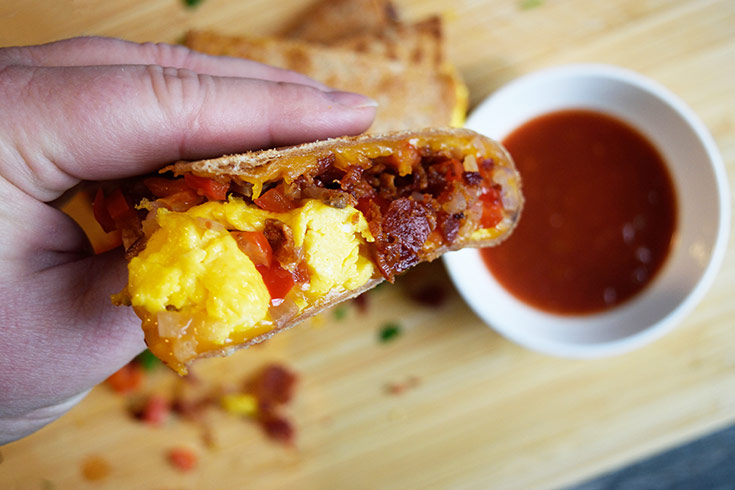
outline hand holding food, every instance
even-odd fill
[[[373,101],[353,93],[335,92],[305,76],[250,61],[197,55],[180,46],[137,44],[111,39],[79,38],[41,46],[0,49],[0,171],[0,250],[2,303],[0,311],[0,444],[30,433],[63,414],[89,390],[143,350],[144,344],[135,317],[109,303],[109,293],[124,287],[126,265],[119,251],[91,257],[86,237],[72,220],[50,204],[82,180],[111,180],[149,173],[174,160],[199,158],[361,132],[371,124],[375,109]]]

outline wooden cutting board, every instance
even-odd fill
[[[440,263],[423,266],[414,274],[370,294],[366,313],[351,305],[340,320],[331,312],[260,347],[243,351],[228,359],[201,362],[196,375],[208,384],[235,384],[268,362],[281,361],[300,374],[296,398],[287,410],[298,431],[295,447],[285,447],[266,439],[253,422],[217,411],[210,413],[213,448],[204,444],[200,426],[175,419],[162,428],[151,428],[132,419],[126,410],[130,400],[100,386],[66,416],[32,436],[0,448],[0,488],[20,489],[137,488],[153,489],[264,488],[546,488],[578,481],[735,422],[735,246],[731,242],[721,272],[700,306],[672,333],[652,345],[619,357],[590,361],[561,360],[531,352],[508,342],[479,321],[454,292]],[[607,62],[634,69],[663,83],[689,103],[713,133],[726,163],[731,185],[735,174],[735,3],[728,1],[529,1],[452,2],[407,0],[397,2],[407,17],[416,19],[438,11],[447,18],[450,54],[468,83],[473,105],[510,79],[538,68],[568,62]],[[215,28],[228,33],[266,34],[278,29],[309,4],[308,0],[263,1],[206,0],[193,10],[178,0],[33,0],[0,3],[0,45],[38,43],[80,34],[117,36],[136,41],[177,41],[189,27]],[[424,282],[444,284],[448,297],[435,309],[413,302],[406,290]],[[193,448],[200,457],[197,469],[183,474],[167,464],[166,450],[179,444]],[[170,392],[178,380],[161,369],[148,378],[142,392]],[[81,470],[92,457],[104,458],[109,468],[102,480],[87,481]],[[377,341],[382,324],[400,323],[403,333],[388,344]]]

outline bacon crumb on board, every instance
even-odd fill
[[[439,308],[445,303],[448,298],[448,294],[447,285],[437,282],[435,283],[425,284],[415,290],[410,292],[410,297],[416,302],[422,305]]]
[[[293,444],[295,436],[295,428],[288,418],[282,413],[282,407],[292,400],[297,380],[296,374],[280,364],[270,364],[245,383],[245,391],[253,395],[257,401],[257,420],[268,437],[276,441],[289,445]]]
[[[298,378],[296,374],[285,366],[275,363],[268,364],[255,374],[240,383],[240,388],[226,387],[219,383],[211,384],[192,373],[176,382],[173,394],[152,393],[143,398],[139,392],[148,370],[142,367],[139,359],[135,359],[111,376],[105,383],[117,393],[128,396],[130,414],[136,419],[153,427],[162,427],[173,415],[180,420],[185,420],[200,427],[202,432],[202,441],[205,447],[216,447],[214,436],[207,412],[218,408],[234,415],[249,418],[256,421],[270,439],[289,445],[293,444],[296,431],[294,425],[284,412],[284,408],[293,398]]]

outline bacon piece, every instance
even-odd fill
[[[297,377],[294,373],[283,366],[278,364],[269,364],[255,376],[246,383],[246,392],[251,393],[261,402],[265,402],[274,405],[281,405],[287,403],[292,399],[297,381]]]
[[[443,212],[440,212],[438,216],[438,226],[443,238],[446,243],[453,243],[456,239],[458,235],[462,219],[464,218],[464,213],[459,213],[451,214]]]
[[[376,193],[374,188],[367,181],[363,176],[364,169],[358,165],[354,165],[349,167],[346,173],[340,181],[340,186],[342,190],[351,194],[358,200],[369,197],[373,197]]]
[[[429,235],[436,225],[436,219],[430,214],[425,205],[409,198],[400,198],[391,202],[387,209],[383,218],[382,227],[383,233],[376,240],[377,255],[376,260],[378,268],[383,275],[388,281],[393,282],[394,276],[416,264],[420,259],[419,254]]]
[[[268,437],[279,442],[289,445],[293,444],[295,436],[295,430],[293,425],[290,420],[280,415],[270,412],[263,412],[265,413],[259,416],[259,422]]]
[[[296,267],[300,261],[300,255],[295,245],[292,231],[288,225],[278,220],[269,218],[265,220],[265,224],[263,232],[271,247],[275,258],[284,268],[290,271]]]
[[[267,435],[272,439],[288,444],[294,443],[295,430],[292,423],[280,413],[280,408],[292,399],[296,385],[297,377],[293,372],[278,364],[271,364],[266,367],[246,383],[245,391],[254,395],[258,401],[258,421]]]

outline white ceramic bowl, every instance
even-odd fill
[[[620,353],[640,346],[668,332],[699,302],[713,281],[726,249],[730,219],[729,192],[723,162],[711,135],[690,108],[664,87],[638,74],[620,68],[603,65],[586,64],[563,66],[544,70],[519,78],[497,91],[474,110],[465,126],[500,141],[520,125],[536,116],[556,110],[575,108],[594,110],[612,115],[634,126],[658,148],[668,166],[674,183],[678,204],[678,222],[672,250],[662,268],[647,288],[632,299],[615,308],[599,314],[568,316],[546,313],[516,299],[497,282],[484,264],[478,250],[468,249],[446,255],[444,260],[451,277],[462,296],[479,317],[507,338],[534,350],[563,357],[588,358]]]

